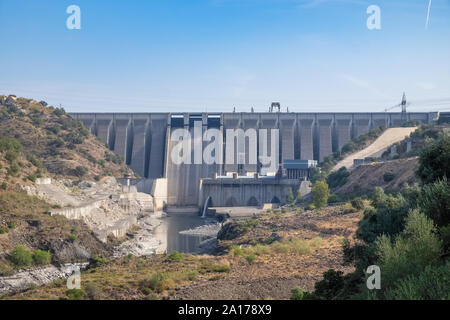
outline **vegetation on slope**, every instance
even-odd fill
[[[41,265],[50,263],[62,263],[87,261],[90,255],[106,255],[108,251],[107,247],[96,238],[92,232],[81,220],[69,220],[62,216],[51,216],[46,213],[52,207],[46,202],[35,197],[29,196],[22,192],[1,190],[0,195],[0,276],[13,274],[17,269],[34,265]]]
[[[293,292],[293,299],[344,299],[357,298],[380,299],[450,299],[450,295],[448,291],[450,275],[449,249],[450,245],[450,186],[447,177],[450,135],[441,133],[438,139],[421,152],[418,174],[423,184],[408,188],[403,193],[387,195],[381,188],[376,188],[371,197],[371,205],[366,207],[357,232],[360,242],[352,244],[347,240],[344,244],[344,252],[348,262],[355,263],[356,271],[345,276],[338,271],[330,270],[324,273],[324,279],[316,283],[315,290],[310,293],[297,288]],[[365,271],[369,265],[378,265],[381,271],[382,286],[380,290],[369,290],[365,282],[366,276]],[[439,155],[435,153],[439,149]]]
[[[0,276],[10,274],[21,268],[47,264],[86,261],[94,254],[105,255],[110,251],[104,244],[100,242],[82,221],[70,221],[61,216],[51,217],[48,213],[51,208],[55,208],[44,201],[28,195],[24,191],[24,186],[32,184],[40,177],[49,177],[60,179],[73,179],[79,181],[83,179],[99,180],[102,176],[113,175],[119,177],[130,171],[119,157],[115,155],[84,127],[82,123],[73,119],[62,109],[47,106],[45,102],[38,102],[28,99],[11,97],[1,100],[0,109]]]
[[[327,157],[325,157],[323,161],[320,165],[320,169],[318,169],[313,173],[312,180],[314,182],[320,180],[324,180],[333,168],[338,162],[342,160],[348,155],[361,150],[365,148],[375,141],[386,129],[385,125],[371,130],[366,134],[360,136],[352,140],[343,146],[342,150],[335,152]]]
[[[75,120],[66,114],[64,110],[52,107],[47,107],[45,103],[23,98],[11,99],[0,106],[0,184],[4,182],[7,184],[17,182],[21,183],[25,180],[34,180],[38,177],[50,174],[60,177],[67,177],[73,179],[97,179],[103,176],[112,175],[117,177],[132,173],[123,163],[122,159],[114,154],[93,135],[89,131],[81,122]]]

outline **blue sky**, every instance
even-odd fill
[[[280,101],[282,106],[298,112],[351,111],[377,112],[400,101],[403,90],[412,102],[411,111],[449,108],[439,104],[444,99],[450,100],[450,0],[433,0],[429,28],[425,29],[428,0],[162,0],[158,1],[30,0],[0,0],[0,94],[14,94],[46,101],[72,112],[155,112],[200,111],[249,111],[252,106],[257,111],[266,111],[272,101]],[[71,3],[81,7],[81,30],[67,30],[66,25],[66,9]],[[367,30],[368,5],[378,5],[381,9],[381,30]]]

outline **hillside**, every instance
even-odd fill
[[[369,164],[359,166],[350,172],[345,184],[332,191],[337,194],[345,197],[351,194],[357,196],[371,193],[376,187],[381,187],[387,191],[399,191],[407,184],[411,185],[419,181],[415,173],[418,166],[418,159],[416,158],[411,158],[387,161],[388,162],[376,162]]]
[[[122,159],[109,150],[103,143],[86,129],[81,122],[75,120],[66,114],[64,110],[49,106],[44,102],[38,102],[30,99],[0,96],[0,184],[26,183],[42,176],[51,176],[59,178],[98,180],[102,177],[111,175],[117,177],[133,173],[123,163]]]
[[[395,143],[388,148],[386,152],[383,153],[382,158],[386,160],[391,158],[396,159],[400,159],[414,157],[419,155],[422,149],[433,142],[437,140],[440,134],[444,132],[450,132],[450,124],[442,124],[440,125],[422,125],[413,132],[411,134],[407,139]],[[391,156],[390,150],[395,146],[395,155]],[[409,147],[407,146],[409,141]]]
[[[406,136],[407,138],[412,132],[416,131],[417,127],[404,127],[400,128],[390,128],[383,132],[375,141],[365,148],[359,151],[349,155],[339,162],[334,166],[333,171],[340,169],[341,167],[345,167],[348,169],[352,167],[354,159],[363,159],[367,157],[379,158],[390,146],[398,142],[404,140]]]
[[[107,176],[121,177],[125,174],[132,174],[119,157],[115,155],[81,124],[66,114],[64,110],[49,106],[44,102],[38,102],[30,99],[0,96],[0,276],[11,275],[23,268],[37,267],[51,263],[58,264],[87,261],[95,256],[108,256],[112,254],[111,242],[105,243],[99,240],[92,227],[82,220],[70,220],[60,215],[50,216],[50,211],[68,207],[80,206],[100,195],[107,199],[108,193],[120,188],[113,178]],[[52,185],[36,185],[37,178],[52,178]],[[105,207],[112,206],[116,215],[124,213],[111,201],[106,203]],[[81,182],[98,180],[96,187],[86,188],[94,183]],[[105,187],[109,183],[115,189],[111,191]],[[17,261],[15,254],[26,260]],[[34,258],[36,253],[45,259]],[[97,216],[102,217],[103,212],[97,212]]]

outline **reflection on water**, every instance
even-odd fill
[[[189,253],[198,253],[201,251],[200,244],[203,241],[209,238],[205,236],[180,234],[179,232],[195,228],[199,226],[207,224],[207,222],[198,215],[186,214],[175,214],[162,218],[162,224],[155,229],[155,237],[163,243],[158,253],[163,253],[165,252],[170,253],[174,251]]]

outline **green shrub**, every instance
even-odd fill
[[[46,265],[50,264],[51,260],[51,253],[48,251],[47,251],[39,250],[39,249],[34,252],[33,257],[34,263],[37,265]]]
[[[258,220],[256,219],[247,219],[239,223],[241,227],[242,227],[245,232],[249,232],[248,231],[255,228],[258,224]]]
[[[249,264],[253,264],[253,263],[256,259],[256,255],[253,253],[251,253],[247,255],[246,254],[245,258]]]
[[[181,261],[183,257],[183,255],[177,251],[175,251],[171,253],[168,257],[169,260],[176,261]]]
[[[306,210],[310,210],[311,211],[316,209],[315,205],[313,204],[309,204],[306,208]]]
[[[2,190],[6,190],[7,188],[7,184],[8,183],[4,182],[0,185],[0,187]]]
[[[295,287],[295,288],[291,290],[291,295],[290,300],[304,300],[305,296],[305,292],[299,287]]]
[[[448,253],[450,249],[450,225],[446,225],[448,226],[442,227],[439,230],[439,232],[440,236],[443,242],[444,250],[445,250],[444,252]]]
[[[94,283],[92,282],[88,282],[85,286],[86,297],[92,300],[98,300],[100,296],[101,291],[99,287]]]
[[[158,300],[160,299],[158,295],[157,294],[152,292],[153,293],[151,293],[146,296],[146,300]]]
[[[6,226],[1,226],[0,229],[0,234],[5,234],[9,232],[9,228]]]
[[[17,160],[18,156],[19,156],[18,152],[14,150],[8,150],[5,154],[5,158],[8,162],[12,163],[13,161]]]
[[[383,176],[384,183],[385,182],[389,182],[393,180],[394,180],[395,176],[395,174],[391,173],[385,173]]]
[[[450,178],[450,135],[447,133],[443,133],[439,136],[438,140],[425,147],[420,154],[419,167],[417,171],[417,174],[422,181],[425,184],[434,182],[445,177]]]
[[[342,204],[340,207],[341,212],[344,214],[354,213],[358,211],[359,210],[355,208],[350,204],[352,203],[345,203],[346,204]]]
[[[337,171],[330,173],[326,181],[330,188],[336,188],[341,186],[345,184],[347,181],[350,174],[346,168],[347,167],[342,167]]]
[[[450,186],[449,182],[445,176],[443,179],[435,181],[435,182],[424,186],[421,192],[417,201],[419,206],[421,210],[439,226],[446,226],[450,224]]]
[[[366,210],[365,210],[363,219],[359,222],[359,226],[357,232],[357,237],[368,243],[372,243],[377,237],[383,234],[393,236],[403,231],[405,218],[406,218],[410,209],[410,205],[402,195],[386,195],[382,189],[377,187],[372,195],[372,206]]]
[[[31,265],[33,260],[31,251],[28,250],[25,246],[21,245],[16,245],[12,252],[10,254],[10,259],[13,264],[18,268],[30,266]]]
[[[312,196],[315,207],[319,209],[325,207],[327,203],[329,195],[329,189],[327,184],[323,181],[319,181],[314,184],[314,185],[312,189]]]
[[[79,177],[83,177],[84,176],[88,173],[88,169],[86,167],[82,166],[77,166],[75,169],[75,175]]]
[[[190,271],[189,271],[187,275],[187,279],[190,281],[194,281],[198,279],[198,271],[196,270],[192,270]]]
[[[372,206],[368,206],[364,208],[363,217],[367,220],[372,219],[372,216],[375,216],[377,214],[377,210],[373,207]]]
[[[17,154],[21,152],[23,148],[19,141],[13,138],[5,137],[1,137],[0,140],[0,152],[4,152],[11,151],[15,152]]]
[[[437,266],[426,266],[422,273],[415,275],[410,275],[396,282],[392,289],[389,289],[385,294],[385,298],[389,300],[450,300],[450,294],[449,290],[450,286],[450,264],[448,261],[445,265]]]
[[[27,160],[31,163],[36,167],[41,167],[42,165],[41,159],[40,161],[34,154],[27,154]]]
[[[352,207],[358,210],[363,210],[365,206],[364,203],[364,201],[360,198],[356,198],[352,200],[351,199],[351,203]]]
[[[163,292],[162,287],[161,285],[165,278],[166,278],[163,273],[158,272],[151,275],[151,277],[142,284],[147,287],[148,287],[154,291]]]
[[[8,169],[8,174],[15,176],[19,173],[20,169],[20,168],[19,164],[15,161],[14,162],[13,161]]]
[[[294,203],[294,197],[293,193],[292,188],[289,188],[288,190],[288,194],[286,196],[286,202],[291,205],[295,204]]]
[[[60,117],[66,114],[65,110],[63,109],[65,108],[55,108],[53,112],[53,114],[59,117]]]
[[[104,257],[101,257],[97,255],[93,255],[91,259],[91,263],[93,267],[99,267],[108,263],[108,259]]]
[[[328,203],[331,204],[341,202],[341,201],[340,197],[336,194],[331,194],[328,198]]]
[[[342,271],[337,271],[330,269],[323,274],[323,279],[315,284],[315,288],[314,295],[327,300],[330,300],[337,296],[344,287],[344,279]]]
[[[232,256],[239,256],[243,255],[243,250],[240,246],[236,245],[231,245],[230,248],[230,252]]]
[[[68,236],[68,240],[73,243],[73,242],[77,241],[77,236],[75,234],[71,234]]]
[[[213,272],[223,273],[224,272],[228,272],[232,269],[231,268],[229,265],[225,264],[213,264],[211,269],[209,269]]]
[[[71,289],[66,291],[66,296],[67,296],[69,300],[83,300],[85,295],[85,292],[80,289]]]
[[[433,224],[434,223],[418,210],[412,210],[409,214],[406,220],[405,227],[401,234],[393,240],[388,236],[384,235],[377,239],[375,243],[376,253],[378,258],[377,265],[379,265],[383,273],[383,282],[387,284],[392,284],[397,280],[408,275],[415,275],[424,270],[426,266],[435,264],[439,261],[441,250],[441,243],[436,234],[436,229]]]
[[[0,260],[0,276],[9,276],[14,274],[14,269],[11,265],[11,264],[6,261]]]
[[[301,204],[303,200],[302,193],[301,195],[301,190],[299,190],[298,189],[296,198],[295,200],[296,204]]]
[[[216,263],[212,262],[214,261],[204,260],[201,265],[199,271],[202,274],[214,272],[219,273],[228,272],[232,269],[231,268],[228,264],[222,263],[224,264]]]

